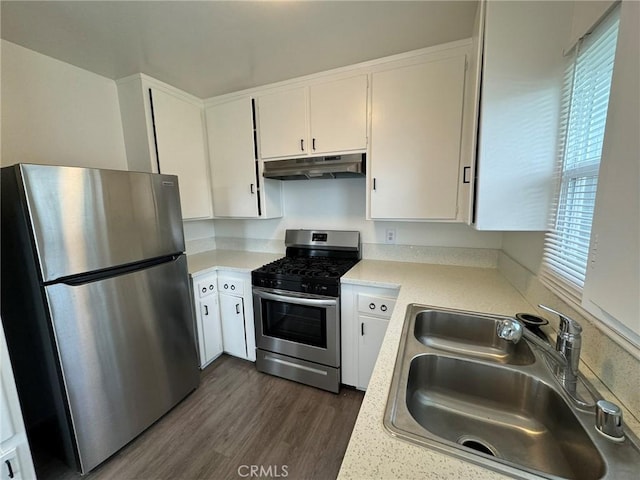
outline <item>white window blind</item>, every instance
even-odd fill
[[[558,172],[560,180],[554,210],[546,236],[543,259],[542,279],[549,286],[579,303],[585,279],[598,177],[618,31],[619,6],[588,35],[579,42],[567,70],[561,116]]]

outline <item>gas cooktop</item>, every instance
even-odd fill
[[[252,272],[252,284],[258,287],[337,297],[340,289],[340,278],[360,260],[359,232],[347,232],[300,230],[287,230],[286,234],[287,256],[265,265]]]

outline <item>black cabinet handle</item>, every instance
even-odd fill
[[[376,179],[374,176],[373,181],[373,190],[376,190]]]
[[[206,305],[204,305],[205,310],[205,314],[207,317],[209,313],[208,310],[208,306]]]
[[[300,145],[301,151],[305,152],[304,151],[304,139],[301,139],[300,141]]]
[[[361,335],[364,336],[364,323],[361,323]]]
[[[240,312],[240,304],[236,304],[236,312],[239,316]]]
[[[312,140],[312,148],[315,152],[316,149],[316,147],[315,144],[316,140],[314,137]]]
[[[15,475],[10,461],[9,460],[5,460],[5,463],[7,467],[8,471],[8,478],[13,479]]]
[[[250,193],[253,194],[254,194],[254,185],[252,182],[250,185]]]
[[[466,184],[470,183],[470,178],[468,178],[468,173],[470,173],[471,166],[465,166],[463,170],[463,183]]]

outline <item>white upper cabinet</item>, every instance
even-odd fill
[[[214,216],[236,218],[273,218],[282,216],[281,200],[282,188],[280,181],[262,178],[259,174],[259,165],[255,157],[253,107],[251,98],[247,96],[226,102],[207,106],[206,113]]]
[[[311,139],[311,153],[339,152],[365,149],[367,141],[367,79],[366,74],[354,77],[310,86],[309,93]]]
[[[367,91],[367,75],[357,76],[258,96],[258,105],[260,156],[263,159],[286,157],[300,157],[354,151],[364,151],[366,147]]]
[[[206,113],[213,196],[214,217],[258,217],[258,198],[253,141],[253,125],[251,100],[249,97],[206,108]]]
[[[476,178],[475,225],[478,230],[546,230],[554,185],[553,177],[557,154],[557,143],[562,84],[566,59],[562,54],[570,35],[572,2],[492,2],[484,3],[485,19],[479,18],[480,30],[484,25],[484,37]]]
[[[129,170],[178,175],[179,181],[183,219],[211,218],[212,213],[210,187],[203,118],[204,118],[202,101],[163,83],[141,74],[117,80],[118,94],[123,126],[128,166]]]
[[[370,159],[370,218],[380,219],[456,221],[460,172],[463,108],[465,89],[465,76],[466,54],[456,54],[386,71],[374,72],[372,76],[372,113]]]
[[[271,94],[259,97],[259,127],[260,149],[261,158],[270,158],[295,155],[299,156],[306,155],[310,147],[307,140],[307,107],[306,88],[295,89]]]
[[[640,107],[639,94],[640,90],[638,45],[640,45],[640,4],[636,2],[622,2],[619,31],[598,183],[591,238],[589,258],[582,300],[582,305],[590,312],[640,348],[640,163],[637,155],[640,150]]]
[[[153,114],[159,169],[160,173],[176,175],[179,179],[182,212],[184,218],[206,218],[211,217],[211,206],[210,187],[208,179],[209,175],[207,164],[202,116],[203,112],[202,106],[194,104],[158,89],[152,88],[150,92],[153,106]]]

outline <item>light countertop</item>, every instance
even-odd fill
[[[283,254],[241,251],[235,250],[213,250],[200,253],[187,255],[188,268],[190,275],[204,274],[222,268],[228,270],[234,270],[244,272],[254,270],[283,256]]]

